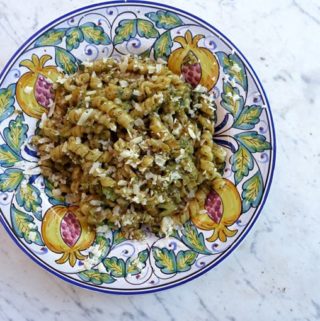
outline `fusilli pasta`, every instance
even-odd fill
[[[113,228],[121,228],[127,237],[138,238],[142,236],[141,226],[145,225],[155,232],[159,232],[164,224],[164,218],[169,217],[177,224],[182,224],[189,219],[190,215],[204,206],[206,192],[209,190],[211,181],[219,176],[225,160],[225,151],[213,141],[215,115],[215,105],[213,97],[202,88],[193,88],[180,77],[172,73],[163,62],[154,62],[149,59],[129,56],[119,62],[110,58],[82,65],[76,74],[59,79],[54,85],[55,93],[55,109],[50,117],[43,116],[38,133],[33,139],[33,143],[37,146],[42,174],[52,182],[56,193],[65,195],[69,202],[77,203],[79,214],[85,217],[91,225],[106,223]]]

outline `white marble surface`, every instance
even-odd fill
[[[278,153],[274,182],[268,200],[258,221],[249,235],[234,253],[220,265],[202,277],[183,286],[155,294],[136,296],[113,296],[91,292],[72,286],[49,274],[36,265],[15,246],[1,226],[0,230],[0,321],[60,320],[95,321],[103,320],[130,321],[158,320],[167,321],[183,320],[188,321],[247,320],[320,320],[319,268],[320,264],[320,188],[319,180],[320,162],[319,127],[320,73],[319,55],[320,49],[320,4],[318,0],[269,0],[222,0],[218,1],[198,0],[165,0],[164,2],[187,10],[212,23],[232,40],[247,57],[260,77],[270,100],[276,126]],[[80,0],[58,1],[17,0],[11,1],[0,0],[0,69],[20,45],[41,26],[62,14],[78,7],[99,1]]]

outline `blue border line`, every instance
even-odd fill
[[[0,216],[0,220],[5,229],[13,240],[21,250],[35,262],[43,268],[61,279],[67,282],[77,286],[99,292],[121,295],[143,294],[161,291],[172,288],[190,281],[206,273],[228,257],[240,244],[254,225],[263,208],[269,193],[273,178],[276,156],[276,143],[275,128],[272,114],[268,98],[262,85],[255,71],[249,62],[238,48],[234,45],[232,41],[221,32],[209,23],[198,17],[181,9],[176,8],[172,6],[153,2],[137,0],[129,0],[127,1],[118,1],[102,2],[79,8],[59,17],[43,27],[23,43],[10,59],[0,74],[0,79],[1,79],[14,59],[23,49],[23,48],[49,27],[67,17],[88,9],[97,7],[108,6],[116,4],[142,4],[170,9],[179,12],[196,20],[221,35],[232,47],[236,49],[253,73],[257,82],[261,89],[266,100],[266,104],[269,110],[271,130],[272,135],[271,136],[273,145],[271,150],[274,154],[272,158],[272,162],[270,171],[262,201],[251,222],[239,239],[235,243],[231,245],[232,249],[222,257],[206,268],[205,268],[195,275],[187,279],[177,283],[159,288],[147,290],[126,292],[116,291],[109,289],[102,289],[80,283],[65,277],[61,274],[47,268],[44,264],[40,262],[29,252],[22,246],[12,231],[7,225],[1,214]]]

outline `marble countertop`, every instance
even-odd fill
[[[36,265],[18,249],[1,226],[0,231],[0,321],[60,320],[95,321],[104,320],[131,321],[169,321],[182,320],[186,321],[251,320],[320,320],[319,268],[320,264],[320,225],[319,176],[320,166],[319,127],[320,73],[319,56],[320,11],[319,0],[285,0],[280,1],[224,0],[215,1],[199,0],[164,0],[163,2],[189,11],[210,22],[223,32],[238,46],[254,67],[262,82],[270,100],[276,127],[278,151],[274,180],[269,197],[258,221],[242,244],[220,265],[200,278],[177,288],[154,294],[135,296],[114,296],[92,292],[70,285],[48,273]],[[39,28],[55,18],[73,9],[99,1],[88,0],[48,1],[28,0],[6,1],[0,0],[0,44],[0,69],[20,45]]]

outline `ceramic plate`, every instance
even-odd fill
[[[238,49],[216,28],[191,14],[172,7],[146,2],[107,2],[86,7],[67,14],[47,25],[28,40],[9,61],[0,77],[0,188],[1,220],[4,227],[20,248],[42,267],[70,283],[94,290],[118,294],[136,294],[166,289],[193,279],[214,267],[233,251],[254,224],[265,202],[271,182],[275,158],[275,139],[271,113],[265,93],[253,69]],[[37,153],[29,141],[36,131],[42,113],[47,111],[48,102],[41,93],[41,83],[47,84],[46,79],[53,79],[59,71],[70,75],[76,71],[81,61],[90,61],[103,57],[135,54],[166,59],[170,58],[182,67],[181,51],[185,55],[195,55],[199,61],[202,75],[210,75],[200,79],[201,83],[213,92],[217,106],[217,121],[215,131],[215,141],[228,150],[223,177],[227,187],[219,196],[218,217],[201,219],[197,215],[179,231],[168,238],[159,238],[151,235],[143,242],[127,240],[118,231],[94,234],[81,225],[64,199],[53,198],[51,185],[41,177],[37,162]],[[61,229],[62,224],[71,228],[80,226],[81,235],[71,242],[65,242]],[[83,261],[93,247],[98,249],[99,263],[91,269],[86,269]],[[219,65],[219,74],[212,74],[211,66],[215,60]],[[50,232],[59,235],[55,241],[48,241]],[[44,228],[44,221],[49,222],[49,228]]]

